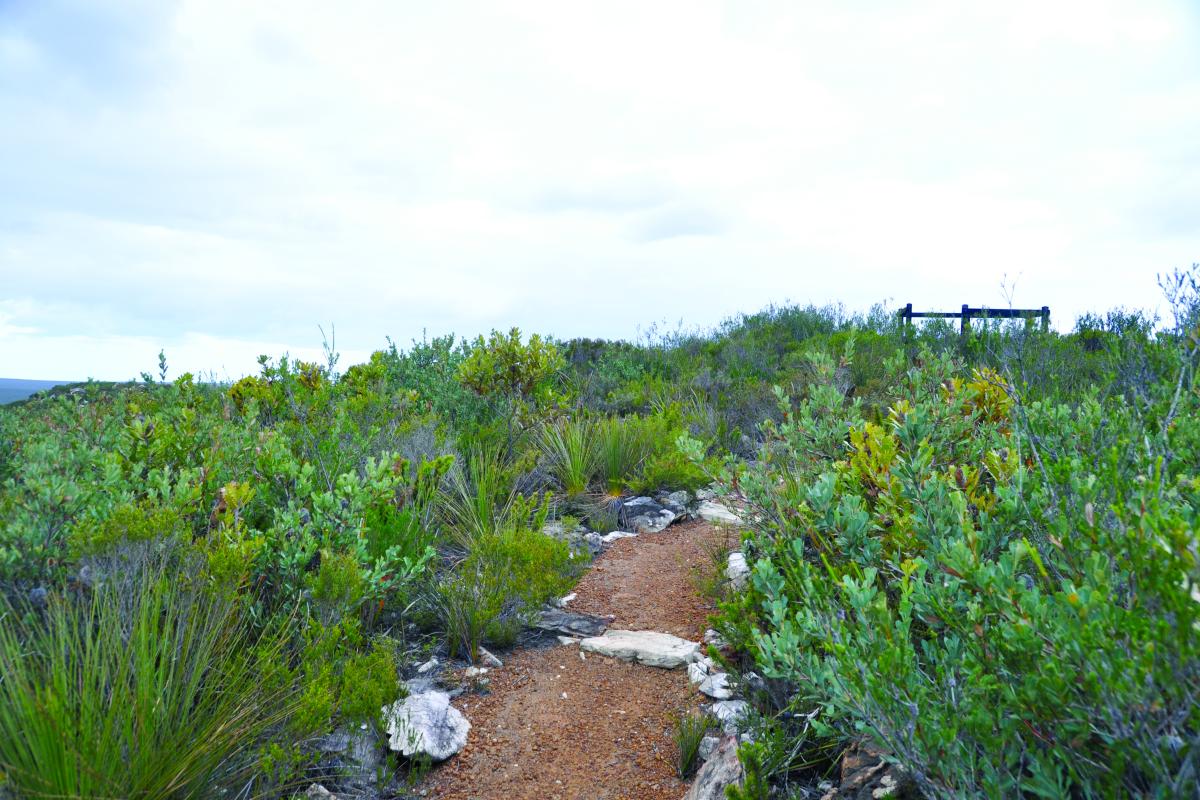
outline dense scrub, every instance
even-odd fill
[[[779,394],[779,423],[769,423],[755,465],[731,467],[757,521],[744,542],[753,566],[751,590],[727,604],[721,627],[769,683],[758,700],[764,714],[757,743],[743,748],[752,773],[740,797],[763,797],[771,780],[783,788],[827,768],[846,743],[865,742],[905,769],[919,794],[931,797],[1195,797],[1200,761],[1200,557],[1196,533],[1200,507],[1200,403],[1195,374],[1200,337],[1196,284],[1185,274],[1173,279],[1176,325],[1159,336],[1119,315],[1116,336],[1099,326],[1079,331],[1074,362],[1062,360],[1072,342],[999,340],[995,367],[926,348],[888,361],[889,387],[879,405],[867,405],[837,381],[837,372],[859,358],[850,342],[838,362],[819,352],[810,358],[814,379],[797,394]],[[1037,373],[1052,358],[1057,375]]]
[[[190,375],[115,386],[87,384],[0,411],[0,769],[21,796],[287,796],[312,778],[315,739],[342,724],[378,724],[379,709],[404,691],[398,675],[435,647],[472,660],[481,644],[508,646],[543,602],[567,591],[587,557],[542,530],[549,519],[616,528],[616,502],[632,493],[705,486],[719,471],[758,517],[744,544],[755,570],[750,591],[729,601],[722,624],[745,664],[769,677],[747,791],[821,769],[847,741],[866,737],[894,757],[929,795],[1167,794],[1195,776],[1197,733],[1197,469],[1195,285],[1177,284],[1178,323],[1166,331],[1131,312],[1084,318],[1069,336],[981,326],[967,342],[948,326],[928,325],[905,343],[891,314],[848,315],[838,308],[772,308],[704,334],[651,335],[639,343],[525,339],[516,331],[461,342],[450,336],[384,349],[349,369],[263,357],[260,373],[227,386],[196,383]]]

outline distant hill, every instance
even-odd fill
[[[23,400],[37,392],[42,391],[72,382],[66,381],[32,380],[20,379],[0,378],[0,405]]]

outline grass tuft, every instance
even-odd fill
[[[148,566],[130,590],[127,582],[104,583],[87,598],[53,597],[43,616],[0,604],[0,770],[19,797],[170,798],[211,797],[235,785],[242,791],[253,785],[257,750],[267,734],[285,722],[296,706],[291,676],[276,667],[283,662],[284,636],[252,634],[245,616],[233,601],[201,589],[188,589],[161,569]],[[264,681],[264,672],[283,676],[281,681]]]
[[[693,774],[698,765],[699,749],[703,739],[712,726],[712,718],[702,713],[693,711],[686,714],[682,714],[676,718],[673,739],[676,745],[676,771],[681,780],[686,780]]]

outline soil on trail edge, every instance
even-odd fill
[[[449,800],[498,800],[502,798],[629,800],[679,800],[688,788],[674,773],[673,716],[695,707],[701,702],[684,669],[664,670],[589,654],[583,659],[576,645],[510,653],[503,668],[492,670],[489,695],[466,694],[453,701],[473,725],[466,748],[432,773],[425,785],[426,795]],[[662,631],[699,641],[714,606],[695,589],[696,574],[710,576],[715,568],[710,552],[724,541],[734,544],[736,534],[717,531],[705,522],[693,522],[617,541],[600,556],[577,586],[569,609],[617,617],[610,627]]]

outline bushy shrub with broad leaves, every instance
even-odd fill
[[[804,713],[819,736],[869,740],[906,769],[926,795],[949,797],[1185,796],[1195,791],[1200,754],[1200,491],[1194,445],[1200,420],[1195,374],[1199,332],[1159,343],[1175,370],[1133,398],[1097,387],[1078,397],[1029,399],[1008,375],[923,351],[892,389],[887,419],[867,421],[859,398],[846,398],[830,358],[813,353],[814,381],[797,401],[780,393],[783,423],[766,425],[761,459],[739,477],[759,523],[745,543],[753,565],[751,593],[728,606],[724,628],[752,656],[758,670],[788,687],[789,713]]]

